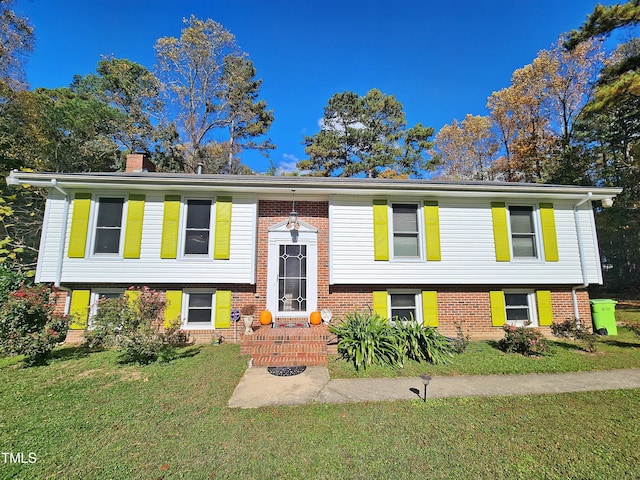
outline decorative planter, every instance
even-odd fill
[[[320,325],[322,321],[322,318],[320,312],[316,311],[315,311],[310,314],[310,324],[313,325]]]
[[[271,312],[267,310],[263,310],[260,314],[260,318],[259,318],[261,326],[262,325],[268,325],[272,323],[272,316]]]
[[[247,335],[252,335],[253,331],[252,327],[254,318],[253,315],[245,315],[243,318],[245,326],[245,329],[244,334]]]

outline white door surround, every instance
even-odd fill
[[[288,221],[285,220],[274,225],[268,229],[268,252],[266,302],[267,309],[273,314],[274,318],[309,318],[310,314],[317,309],[317,229],[303,221],[298,221],[299,226],[297,230],[287,228]]]

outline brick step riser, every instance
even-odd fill
[[[285,345],[266,345],[254,346],[250,353],[253,355],[278,354],[287,353],[311,353],[326,354],[327,352],[327,348],[325,344],[317,345],[309,344],[305,345],[299,344],[289,344]]]

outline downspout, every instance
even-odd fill
[[[581,268],[582,280],[583,281],[582,285],[574,286],[572,289],[572,298],[573,302],[574,316],[577,322],[578,326],[580,326],[580,320],[577,295],[575,291],[579,288],[584,289],[588,287],[588,276],[582,232],[579,216],[579,207],[586,202],[591,200],[592,196],[592,192],[589,192],[586,198],[574,205],[574,219],[576,227],[580,264]]]
[[[63,216],[61,228],[61,232],[57,263],[56,266],[56,272],[54,284],[55,288],[60,288],[63,263],[64,259],[64,253],[68,220],[69,208],[70,201],[69,194],[60,187],[56,179],[51,179],[51,185],[57,190],[65,196],[65,200],[63,212]]]

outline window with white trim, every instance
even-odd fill
[[[392,205],[393,231],[393,247],[394,257],[415,258],[420,258],[418,208],[417,204],[405,204],[395,203]]]
[[[122,234],[124,198],[100,197],[97,202],[97,213],[95,223],[95,229],[93,253],[98,255],[103,254],[119,254]]]
[[[193,199],[186,202],[186,219],[184,249],[184,255],[207,255],[210,250],[211,224],[211,212],[212,200],[199,200]]]
[[[537,319],[535,315],[534,300],[534,296],[532,292],[505,292],[504,295],[505,299],[506,319],[507,324],[515,326],[520,326],[535,325],[537,323]]]
[[[91,293],[90,304],[90,308],[88,322],[88,329],[91,329],[95,327],[93,319],[97,313],[100,306],[100,302],[110,299],[116,299],[120,297],[124,294],[124,290],[120,289],[106,288],[108,289],[92,290]]]
[[[185,303],[184,326],[188,329],[208,329],[213,328],[214,310],[214,300],[213,302],[214,293],[210,291],[184,291]]]
[[[514,258],[538,258],[538,252],[536,236],[534,209],[530,206],[509,206],[509,217],[511,236],[512,249]]]
[[[399,321],[403,321],[420,320],[420,314],[418,294],[411,292],[389,292],[390,317],[392,322]]]

